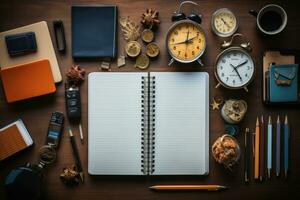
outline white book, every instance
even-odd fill
[[[209,75],[204,72],[162,72],[140,73],[129,72],[109,73],[94,72],[89,74],[88,83],[88,172],[92,175],[206,175],[209,171],[209,91]]]

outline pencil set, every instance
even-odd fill
[[[252,168],[253,174],[253,179],[261,182],[266,179],[270,179],[274,173],[278,177],[285,176],[283,177],[287,178],[289,169],[289,145],[290,129],[287,116],[284,117],[284,121],[281,121],[279,114],[275,122],[270,115],[266,121],[263,116],[257,117],[255,127],[255,132],[251,133],[249,128],[246,128],[245,133],[245,152],[244,150],[245,158],[244,160],[245,164],[245,182],[248,183],[250,182],[250,172]]]

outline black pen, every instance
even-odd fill
[[[251,139],[251,134],[249,128],[246,128],[245,133],[245,156],[246,156],[244,160],[245,160],[245,169],[244,173],[245,183],[249,183],[250,177],[249,179],[250,175],[250,168],[251,152],[251,142],[250,137]]]
[[[78,150],[77,148],[75,139],[71,129],[69,127],[69,134],[72,147],[74,156],[75,158],[76,165],[77,169],[79,172],[80,177],[82,182],[84,181],[83,171],[80,159]]]

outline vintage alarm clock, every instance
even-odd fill
[[[213,32],[217,35],[221,37],[228,37],[234,34],[238,28],[238,22],[233,12],[226,8],[223,8],[219,9],[213,13],[211,21],[211,25]]]
[[[250,43],[247,41],[245,41],[238,46],[231,45],[236,37],[240,37],[245,40],[242,34],[234,34],[229,42],[224,41],[221,48],[225,49],[217,56],[214,69],[215,76],[219,83],[217,84],[216,88],[221,85],[229,89],[240,89],[244,88],[247,92],[248,91],[247,87],[252,81],[254,77],[255,73],[255,63],[253,59],[250,54],[251,50]]]
[[[169,63],[169,67],[175,61],[182,63],[191,63],[197,60],[200,65],[203,65],[200,59],[204,52],[206,47],[206,40],[204,32],[200,24],[202,20],[200,14],[196,12],[192,12],[187,17],[182,11],[182,7],[186,4],[190,4],[193,6],[197,6],[198,4],[194,2],[190,1],[185,1],[180,4],[178,11],[173,14],[172,18],[172,22],[175,22],[169,29],[167,33],[166,42],[167,49],[171,57],[172,57]]]

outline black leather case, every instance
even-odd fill
[[[18,34],[11,35],[7,35],[5,38],[7,49],[10,56],[16,56],[29,53],[31,52],[35,52],[37,50],[37,46],[36,42],[35,33],[33,32],[27,32]]]

